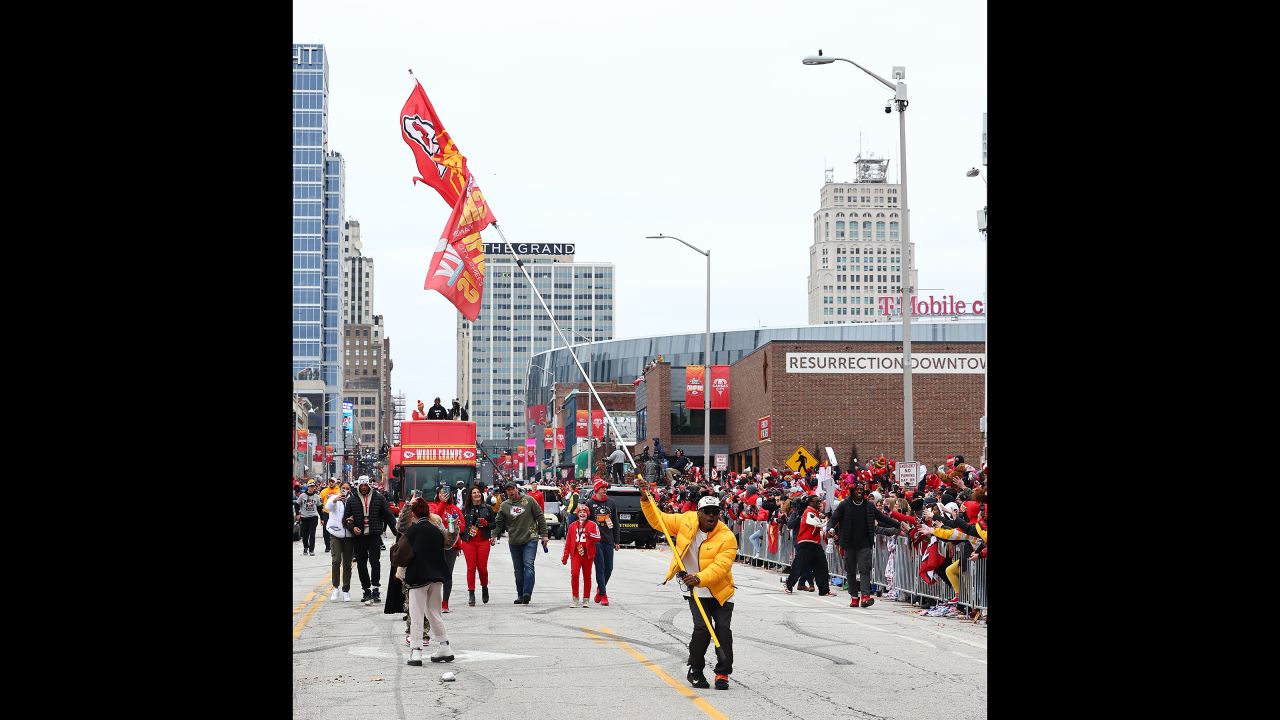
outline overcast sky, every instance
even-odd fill
[[[578,260],[616,264],[616,338],[703,331],[705,259],[674,240],[645,240],[645,235],[671,234],[712,252],[712,330],[806,325],[809,251],[825,168],[833,168],[836,182],[851,182],[858,150],[890,159],[890,182],[899,181],[898,115],[883,112],[891,91],[849,63],[804,67],[802,57],[818,53],[847,58],[888,79],[897,64],[907,68],[908,201],[922,296],[952,294],[967,302],[984,296],[986,247],[975,220],[987,197],[984,182],[964,172],[981,164],[982,113],[987,110],[986,5],[974,0],[769,2],[652,0],[643,3],[490,1],[438,2],[294,0],[294,42],[323,43],[329,58],[329,147],[346,158],[346,215],[360,221],[364,253],[376,261],[374,313],[384,315],[394,360],[392,387],[409,401],[456,395],[456,310],[441,294],[423,289],[428,263],[450,210],[430,187],[410,183],[417,170],[399,131],[399,113],[413,85],[406,69],[412,68],[472,170],[510,242],[575,242]],[[483,239],[500,241],[491,228]]]

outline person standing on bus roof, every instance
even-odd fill
[[[447,420],[449,415],[447,410],[442,405],[439,397],[435,397],[433,406],[428,410],[426,419],[431,420]]]

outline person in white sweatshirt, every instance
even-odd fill
[[[354,550],[354,537],[344,523],[346,515],[346,504],[350,495],[350,483],[342,482],[341,491],[330,496],[325,505],[325,509],[329,514],[326,527],[332,539],[332,580],[333,590],[329,600],[338,601],[340,579],[341,581],[341,594],[343,602],[350,601],[350,590]]]

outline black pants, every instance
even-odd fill
[[[323,542],[327,552],[331,551],[331,536],[327,529],[328,513],[321,511],[320,514],[320,524],[323,534]]]
[[[821,545],[809,542],[804,542],[796,545],[795,550],[796,554],[786,581],[786,587],[791,590],[801,578],[811,574],[816,581],[819,593],[824,595],[829,592],[829,574],[825,557]]]
[[[734,602],[727,602],[723,606],[713,598],[699,597],[702,606],[711,622],[721,646],[715,650],[717,660],[714,669],[715,674],[731,675],[733,661],[731,624]],[[692,614],[694,627],[689,647],[690,653],[688,663],[692,670],[701,671],[705,666],[705,652],[711,642],[711,636],[693,599],[689,597],[687,601]]]
[[[363,590],[369,590],[371,579],[374,587],[380,587],[380,560],[379,537],[363,534],[356,537],[354,542],[355,548],[355,555],[359,576]]]
[[[455,550],[445,550],[445,561],[447,569],[447,574],[443,584],[443,591],[442,600],[446,605],[448,602],[453,582],[452,578],[456,561],[459,552]]]
[[[856,549],[845,547],[845,562],[848,575],[850,594],[854,593],[855,587],[853,582],[855,571],[858,578],[858,587],[862,595],[870,595],[872,556],[872,551],[870,547]]]
[[[612,476],[616,484],[622,484],[624,480],[624,475],[623,471],[624,463],[612,463]]]
[[[315,516],[310,517],[302,517],[300,521],[301,522],[300,533],[304,547],[304,551],[309,551],[314,552],[315,546],[315,532],[319,518]]]

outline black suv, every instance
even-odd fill
[[[613,500],[618,512],[619,535],[619,544],[635,543],[637,548],[653,548],[657,542],[665,542],[661,537],[661,531],[651,527],[640,507],[641,492],[638,488],[627,486],[611,486],[608,490],[608,497]],[[587,494],[591,493],[588,487]]]

